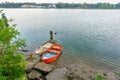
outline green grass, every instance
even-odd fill
[[[108,80],[106,77],[100,74],[96,74],[95,80]]]

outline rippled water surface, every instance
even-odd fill
[[[57,33],[58,34],[54,35],[55,39],[59,42],[58,43],[62,44],[64,48],[63,51],[67,56],[71,56],[74,58],[70,60],[73,60],[76,56],[79,62],[79,59],[85,60],[86,62],[88,61],[97,65],[107,67],[108,69],[115,70],[120,70],[120,10],[89,10],[71,9],[5,9],[4,11],[9,18],[12,18],[16,20],[12,23],[16,23],[17,25],[17,27],[21,33],[21,37],[26,38],[29,52],[33,52],[38,46],[49,39],[49,31],[51,30]]]

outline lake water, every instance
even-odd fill
[[[27,48],[31,54],[36,48],[49,39],[49,31],[53,31],[58,34],[54,35],[54,36],[58,43],[59,43],[64,46],[63,47],[63,52],[66,56],[70,56],[74,58],[70,60],[78,59],[79,62],[79,60],[83,60],[89,63],[92,63],[97,66],[102,66],[114,71],[120,70],[120,10],[91,10],[73,9],[5,9],[4,12],[5,12],[7,17],[15,19],[14,23],[9,23],[11,24],[16,23],[18,29],[21,33],[21,37],[27,39],[27,43],[28,47]]]

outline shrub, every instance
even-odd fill
[[[19,38],[20,32],[17,31],[14,25],[9,25],[8,22],[9,20],[2,18],[0,20],[0,80],[25,80],[26,76],[25,71],[25,66],[26,64],[23,53],[18,51],[18,49],[22,48],[26,46],[25,44],[25,40],[23,39],[21,39]],[[3,14],[2,11],[3,10],[0,10],[0,14]]]

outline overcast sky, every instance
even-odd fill
[[[85,3],[83,2],[89,3],[93,3],[104,2],[115,3],[119,3],[120,1],[120,0],[0,0],[0,4],[2,2],[8,1],[11,2],[30,2],[43,3],[51,3],[64,2],[73,3],[71,2],[78,3]]]

